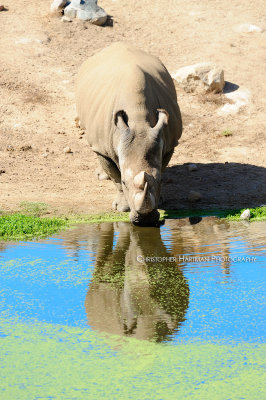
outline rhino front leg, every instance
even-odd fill
[[[116,199],[113,201],[112,206],[113,209],[122,212],[129,211],[129,207],[124,195],[122,188],[121,181],[121,175],[119,170],[114,162],[109,158],[104,156],[97,153],[98,159],[103,170],[103,174],[106,174],[114,183],[117,188],[118,192]]]

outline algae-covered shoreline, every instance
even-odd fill
[[[57,216],[50,217],[39,215],[31,211],[24,213],[20,213],[4,214],[0,215],[0,240],[30,240],[37,238],[46,237],[59,231],[70,227],[76,224],[85,223],[100,223],[104,222],[129,221],[129,213],[119,213],[119,212],[78,215],[71,215],[56,217]],[[174,210],[160,210],[161,220],[168,219],[176,219],[194,217],[200,217],[215,216],[219,218],[234,221],[241,221],[241,213],[245,209],[238,209],[234,210],[185,210],[180,211]],[[250,208],[250,217],[249,222],[266,220],[266,207]]]

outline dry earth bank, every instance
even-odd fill
[[[226,101],[224,95],[214,95],[202,96],[189,94],[177,87],[178,97],[184,123],[183,135],[163,179],[164,208],[178,209],[191,207],[187,199],[190,189],[201,192],[202,200],[192,207],[199,208],[217,208],[255,206],[265,203],[265,97],[265,33],[240,33],[237,28],[240,24],[251,23],[265,29],[265,5],[263,0],[244,1],[214,0],[193,1],[149,0],[137,1],[129,0],[103,0],[99,3],[111,17],[104,28],[75,20],[70,23],[62,23],[59,17],[49,15],[50,2],[46,0],[35,2],[6,0],[4,5],[9,10],[0,13],[1,36],[0,41],[0,209],[6,211],[18,209],[21,201],[46,202],[56,213],[88,213],[110,210],[115,190],[111,182],[99,182],[96,178],[96,157],[86,144],[81,133],[75,126],[75,78],[78,67],[89,56],[112,42],[120,40],[130,41],[145,50],[160,57],[171,73],[181,67],[203,61],[213,61],[225,69],[225,80],[249,91],[248,103],[237,114],[219,115],[219,109]],[[199,165],[196,171],[188,172],[187,165],[190,161]],[[227,83],[225,91],[237,88]],[[69,146],[72,152],[66,154],[63,149]],[[230,131],[230,136],[222,135],[226,131]]]

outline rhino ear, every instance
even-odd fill
[[[125,130],[123,129],[128,129],[128,117],[125,111],[123,110],[117,111],[114,117],[114,122],[116,126],[120,129]]]
[[[169,115],[169,113],[164,109],[157,109],[158,121],[156,125],[153,129],[155,129],[159,130],[164,126],[168,125]]]
[[[159,136],[161,131],[164,126],[168,125],[169,115],[169,113],[164,109],[157,109],[158,120],[156,125],[152,128],[152,136],[155,140]]]

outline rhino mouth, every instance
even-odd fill
[[[160,215],[158,211],[158,210],[155,209],[150,212],[145,214],[142,214],[135,211],[130,213],[130,219],[133,224],[139,226],[159,226],[164,222],[160,221]]]

